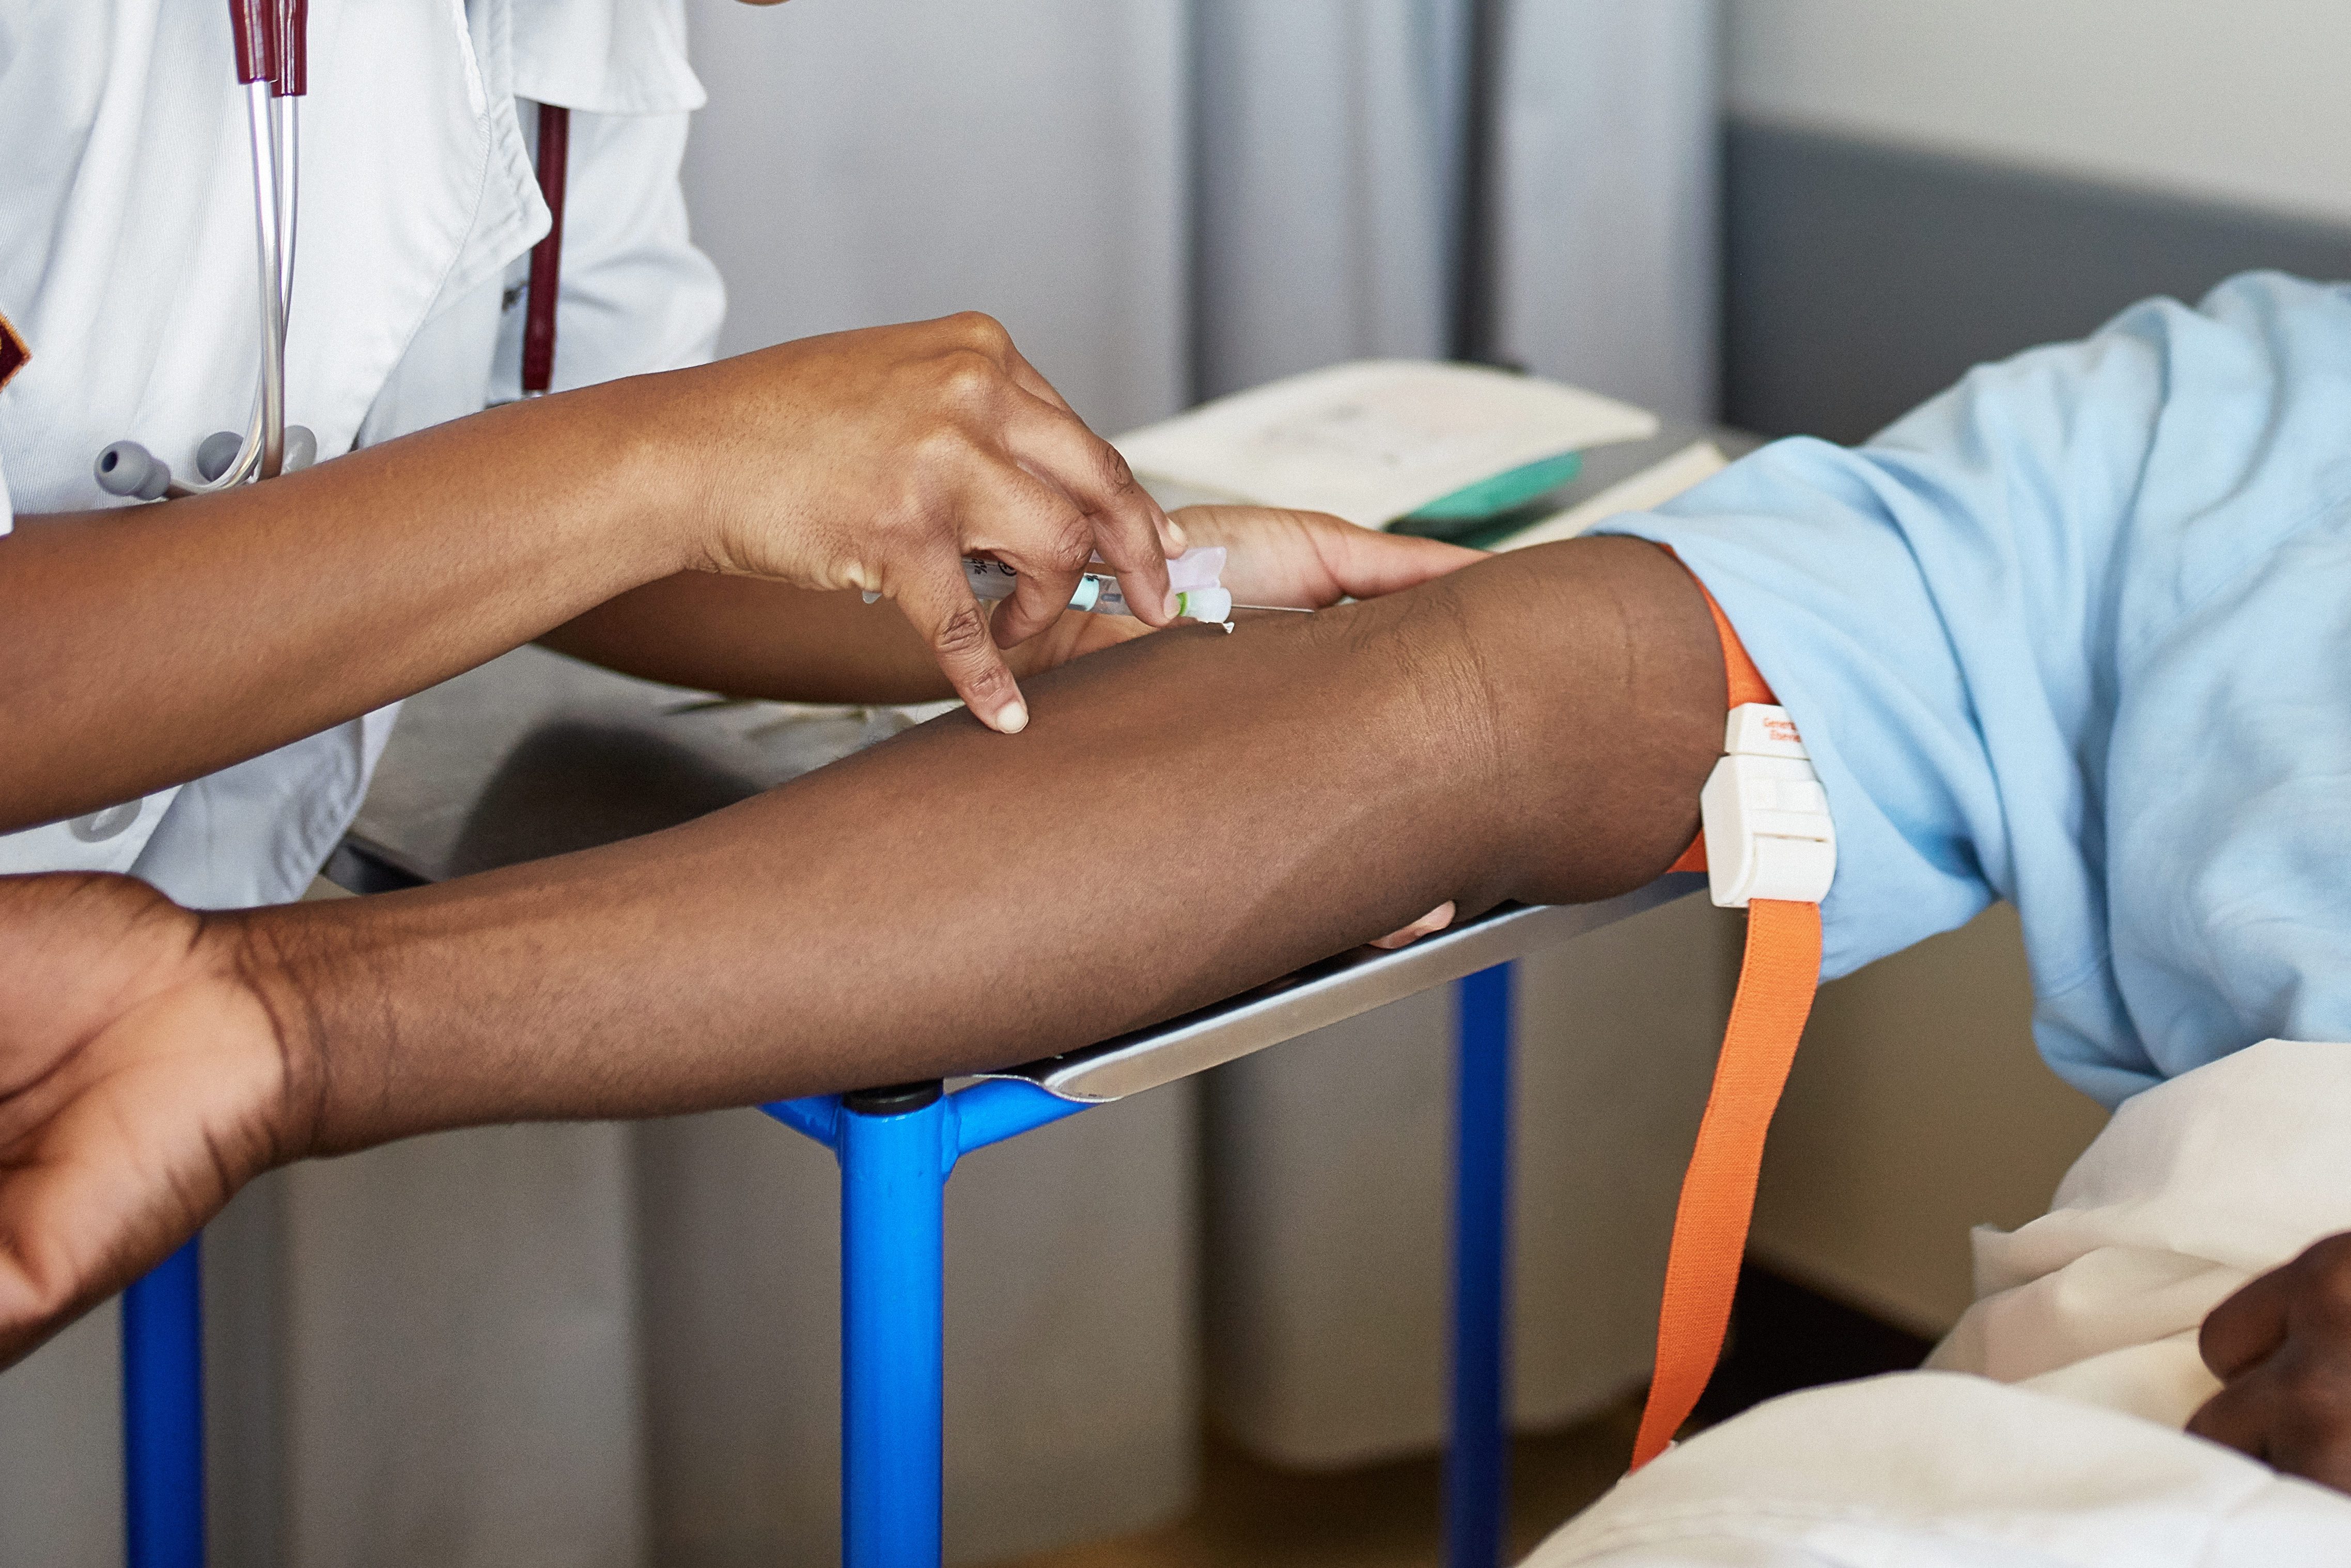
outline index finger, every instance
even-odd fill
[[[898,607],[925,640],[943,673],[976,716],[1001,734],[1016,734],[1027,727],[1029,714],[1016,681],[992,635],[988,618],[975,598],[956,555],[945,554],[909,571],[896,594]]]
[[[2290,1264],[2256,1277],[2214,1308],[2205,1319],[2199,1334],[2199,1351],[2206,1365],[2224,1382],[2231,1381],[2273,1353],[2284,1340],[2292,1281]]]
[[[1004,441],[1014,459],[1057,486],[1080,506],[1092,532],[1093,549],[1119,580],[1128,605],[1148,624],[1163,627],[1172,617],[1172,598],[1165,556],[1174,539],[1166,515],[1135,478],[1122,455],[1070,413],[1032,398],[1023,413],[1007,422]]]
[[[1008,340],[1003,346],[1003,363],[1010,378],[1025,391],[1075,418],[1072,408],[1045,377],[1027,360],[1015,344]]]

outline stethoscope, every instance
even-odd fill
[[[296,250],[300,99],[307,92],[307,0],[229,0],[237,78],[246,89],[256,222],[261,352],[255,405],[242,439],[232,431],[216,432],[198,447],[199,480],[175,479],[167,465],[134,440],[117,441],[99,453],[93,469],[99,486],[110,494],[149,500],[213,492],[307,465],[316,458],[316,440],[308,429],[285,423],[285,354]]]
[[[93,465],[96,481],[109,494],[148,501],[214,492],[306,467],[315,461],[318,444],[309,429],[286,423],[285,366],[298,221],[299,101],[307,93],[307,0],[229,0],[238,81],[246,89],[256,223],[261,353],[255,403],[244,435],[218,431],[199,444],[197,480],[175,478],[165,463],[132,439],[117,441],[101,451]],[[533,249],[523,357],[524,395],[542,394],[551,382],[568,135],[568,109],[541,105],[538,119],[538,175],[554,222],[547,236]]]

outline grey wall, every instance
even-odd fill
[[[2351,8],[2335,0],[1725,0],[1727,95],[1730,111],[1743,119],[1833,131],[2123,186],[2336,223],[2351,223],[2351,97],[2339,90],[2343,61],[2351,56]]]
[[[1723,403],[1729,423],[1769,434],[1812,434],[1846,442],[1860,440],[1977,364],[2040,342],[2081,336],[2132,300],[2163,293],[2190,300],[2235,271],[2273,267],[2311,277],[2351,277],[2351,228],[1831,133],[1732,118],[1726,127]]]

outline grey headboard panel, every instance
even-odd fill
[[[2043,341],[2079,337],[2135,299],[2163,293],[2191,300],[2231,273],[2269,266],[2312,277],[2351,278],[2351,231],[1831,136],[1734,120],[1726,127],[1723,416],[1728,423],[1771,434],[1807,433],[1847,442],[1862,439],[1978,363]]]

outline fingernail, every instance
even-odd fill
[[[1024,703],[1016,699],[1007,704],[998,711],[997,720],[999,732],[1007,734],[1017,734],[1024,730],[1029,722],[1029,712]]]
[[[1173,619],[1176,614],[1180,606],[1180,595],[1176,591],[1171,590],[1165,598],[1163,608],[1165,615]]]
[[[1170,516],[1167,521],[1167,538],[1173,548],[1172,553],[1182,554],[1188,547],[1188,537],[1179,522]]]

